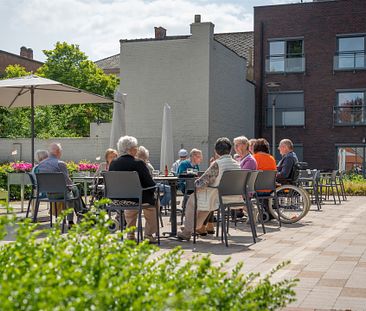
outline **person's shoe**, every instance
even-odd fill
[[[191,237],[191,234],[187,234],[183,231],[179,232],[178,232],[177,236],[179,240],[184,240],[189,241]]]
[[[75,224],[73,221],[68,221],[68,229],[70,230]]]
[[[157,244],[158,242],[156,238],[154,236],[150,235],[145,235],[144,238],[146,240],[148,240],[149,244]]]
[[[215,230],[214,225],[213,223],[208,223],[206,227],[207,234],[215,234]]]
[[[136,238],[134,233],[127,233],[127,240],[134,241],[136,241]]]
[[[196,234],[197,234],[201,236],[207,236],[208,233],[205,226],[203,225],[201,228],[197,229],[196,230]]]

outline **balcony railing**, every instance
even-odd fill
[[[356,51],[354,52],[347,52],[337,53],[334,57],[334,70],[359,70],[366,69],[366,55],[365,51]]]
[[[333,108],[334,120],[334,124],[337,125],[358,126],[362,125],[366,125],[366,105],[359,105],[355,106],[336,106]]]
[[[302,107],[284,108],[280,108],[276,107],[275,110],[276,126],[284,127],[291,126],[304,126],[305,124],[305,115],[304,108]],[[266,107],[266,124],[268,127],[272,126],[272,107],[268,107],[267,109]]]
[[[298,73],[305,72],[305,56],[302,54],[293,54],[291,55],[272,55],[266,57],[266,73]]]

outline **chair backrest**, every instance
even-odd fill
[[[333,170],[331,174],[331,178],[334,182],[336,180],[338,172],[338,170]]]
[[[195,182],[196,178],[186,178],[184,179],[185,181],[185,192],[188,192],[195,191]]]
[[[262,171],[250,171],[250,174],[247,181],[247,190],[250,194],[251,193],[255,192],[255,183],[258,176],[258,174]]]
[[[232,170],[224,171],[218,187],[219,194],[222,196],[235,195],[243,195],[245,191],[247,183],[248,178],[250,175],[251,171],[250,171],[238,169],[236,170]]]
[[[37,189],[39,193],[64,193],[67,191],[67,187],[65,177],[63,173],[59,172],[54,172],[52,173],[35,173],[36,177]]]
[[[255,183],[255,190],[256,192],[265,191],[275,191],[276,189],[276,177],[277,171],[273,170],[265,170],[259,172]]]
[[[111,199],[142,199],[142,188],[138,173],[135,171],[109,171],[107,172],[101,172],[104,179],[105,191],[105,197]]]
[[[306,170],[299,170],[299,176],[297,176],[301,179],[302,178],[309,178],[311,175],[310,171]]]

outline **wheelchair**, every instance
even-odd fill
[[[276,193],[278,201],[278,209],[279,207],[278,214],[272,199],[269,203],[269,211],[275,219],[279,215],[282,223],[291,224],[297,222],[306,216],[310,209],[311,204],[311,200],[310,196],[307,191],[303,189],[298,181],[299,174],[299,170],[303,169],[307,167],[307,162],[297,162],[294,166],[290,179],[282,180],[278,180],[279,185],[276,189]]]

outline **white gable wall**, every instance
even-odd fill
[[[225,136],[232,139],[238,136],[244,135],[250,138],[254,137],[254,85],[246,80],[246,60],[216,41],[214,41],[212,48],[211,67],[210,76],[211,80],[210,87],[209,129],[209,136],[210,138],[209,147],[212,151],[215,142],[217,138]]]
[[[127,123],[127,134],[135,136],[139,139],[139,143],[145,145],[150,151],[151,160],[154,166],[158,166],[159,160],[163,110],[164,103],[168,103],[172,109],[172,121],[174,129],[173,135],[174,141],[174,153],[178,152],[182,145],[189,150],[194,147],[202,149],[207,162],[208,126],[209,82],[209,51],[213,33],[213,25],[209,23],[192,24],[192,36],[188,39],[127,42],[121,42],[121,87],[121,92],[127,93],[126,115]]]

